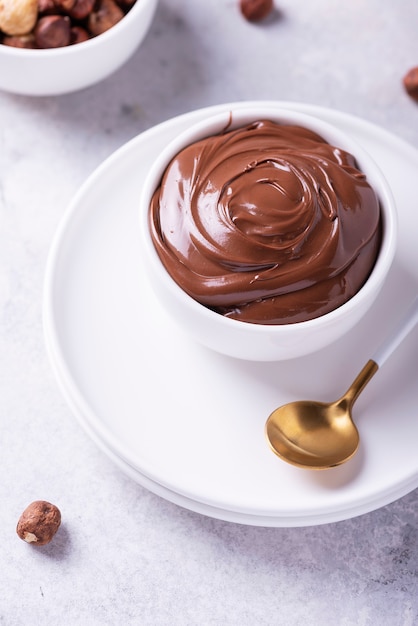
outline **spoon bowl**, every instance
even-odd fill
[[[369,361],[365,367],[344,395],[337,401],[330,403],[311,401],[298,401],[287,404],[275,410],[270,416],[266,424],[266,435],[271,447],[276,454],[288,462],[301,467],[309,467],[313,469],[325,469],[337,466],[350,459],[355,453],[359,445],[359,434],[357,428],[352,419],[352,407],[356,398],[378,368],[374,361]]]
[[[346,392],[339,400],[329,403],[310,401],[298,401],[287,404],[273,411],[266,422],[265,433],[269,444],[274,453],[284,460],[299,467],[314,469],[328,469],[339,465],[349,460],[357,451],[360,439],[358,431],[352,419],[352,406],[364,388],[384,362],[417,323],[418,319],[418,297],[416,297],[406,314],[395,329],[382,344],[372,359],[368,361]]]
[[[292,464],[301,467],[308,466],[313,469],[325,469],[335,467],[348,460],[355,454],[359,445],[359,433],[350,416],[342,412],[340,420],[335,419],[334,404],[301,401],[292,403],[279,408],[272,413],[266,426],[266,434],[271,447],[277,455]],[[292,422],[291,432],[287,429],[282,428],[281,423]]]

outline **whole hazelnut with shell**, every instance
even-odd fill
[[[18,521],[16,531],[19,537],[23,540],[29,543],[33,543],[40,546],[47,544],[51,541],[58,529],[61,523],[61,515],[60,511],[55,505],[43,500],[38,500],[31,503],[23,512]]]
[[[240,9],[243,16],[249,21],[253,21],[253,22],[262,20],[268,16],[272,11],[274,7],[273,0],[240,0]]]
[[[416,67],[411,68],[404,77],[403,80],[404,87],[411,98],[418,102],[418,66],[414,66]]]
[[[54,15],[48,15],[40,18],[34,30],[35,42],[39,48],[54,48],[63,47],[69,45],[71,38],[71,24],[68,16]]]

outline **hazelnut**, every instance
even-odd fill
[[[39,19],[34,31],[36,44],[41,48],[54,48],[67,46],[70,42],[70,33],[71,25],[70,20],[67,16],[55,15],[48,15]]]
[[[53,0],[55,6],[58,12],[67,13],[73,8],[76,1],[77,0]]]
[[[37,47],[35,41],[33,34],[27,34],[29,35],[11,36],[5,36],[1,43],[8,46],[19,48],[33,49]]]
[[[32,502],[23,512],[18,521],[16,531],[19,537],[23,540],[29,543],[35,543],[38,545],[44,545],[50,542],[59,528],[61,521],[61,514],[58,508],[49,502],[40,500]]]
[[[98,4],[88,18],[88,28],[91,34],[95,36],[101,34],[109,29],[122,19],[124,16],[122,9],[118,6],[114,0],[100,0]]]
[[[67,11],[70,17],[76,20],[82,20],[88,17],[93,10],[95,4],[95,0],[75,0],[72,7]]]
[[[135,0],[116,0],[116,2],[121,8],[124,12],[126,14],[132,7],[135,4]]]
[[[30,33],[36,23],[38,12],[38,0],[0,0],[0,30],[7,35],[24,35]]]
[[[407,92],[412,98],[418,102],[418,66],[414,67],[408,71],[403,80],[404,86]]]
[[[79,43],[86,41],[90,38],[89,34],[86,29],[80,26],[74,26],[71,28],[70,35],[70,43],[71,45]]]
[[[243,16],[249,21],[258,21],[263,19],[268,16],[273,9],[273,0],[240,0],[240,9]]]
[[[38,15],[42,15],[47,14],[56,13],[56,10],[54,0],[38,0]]]

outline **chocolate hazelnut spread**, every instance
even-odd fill
[[[268,324],[287,324],[311,319],[335,309],[353,296],[365,282],[376,260],[381,237],[379,200],[351,154],[328,143],[316,133],[300,126],[282,125],[261,119],[244,127],[205,138],[183,149],[169,164],[153,197],[150,208],[150,225],[153,241],[161,261],[174,280],[195,300],[223,315],[246,322]]]

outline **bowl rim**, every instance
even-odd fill
[[[168,143],[151,165],[142,187],[139,202],[140,229],[147,254],[151,260],[153,268],[171,294],[197,313],[201,317],[230,329],[240,328],[252,334],[289,334],[289,329],[307,332],[334,322],[343,317],[350,316],[351,311],[356,308],[360,299],[367,299],[370,294],[378,291],[392,264],[396,250],[398,224],[395,200],[388,182],[381,169],[367,151],[350,135],[336,126],[313,115],[260,101],[236,108],[232,106],[227,110],[213,114],[193,124],[181,132]],[[365,173],[379,199],[383,229],[380,249],[374,265],[365,283],[351,298],[338,307],[313,319],[287,324],[261,324],[238,320],[221,315],[200,303],[182,289],[170,275],[161,261],[153,244],[148,223],[148,209],[151,196],[157,187],[162,175],[170,160],[184,147],[209,135],[238,127],[261,118],[267,119],[269,115],[273,115],[276,122],[305,124],[331,143],[353,154],[361,170]]]
[[[130,23],[137,20],[150,6],[154,12],[158,4],[159,0],[135,0],[134,4],[119,22],[106,31],[87,40],[76,44],[54,48],[19,48],[12,46],[5,45],[0,42],[0,55],[4,55],[12,57],[29,58],[35,58],[34,54],[40,58],[66,56],[77,53],[78,50],[85,50],[104,45],[109,41],[118,36],[119,33],[129,27]]]

